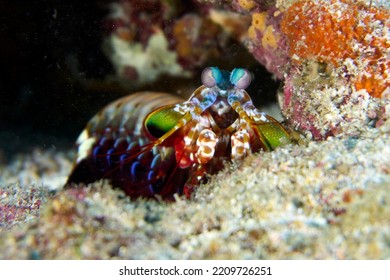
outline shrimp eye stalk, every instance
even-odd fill
[[[202,84],[208,88],[211,88],[219,84],[222,80],[223,79],[221,71],[216,67],[209,67],[204,69],[201,75]]]
[[[243,90],[247,88],[250,84],[252,80],[252,76],[250,72],[248,70],[241,68],[236,68],[231,72],[230,79],[231,84],[232,84],[239,89]]]

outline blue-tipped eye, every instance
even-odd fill
[[[209,88],[213,87],[222,81],[222,74],[218,68],[216,67],[209,67],[204,69],[201,75],[202,84],[207,87]]]
[[[241,68],[235,68],[231,73],[230,78],[230,82],[234,85],[239,89],[243,89],[247,88],[250,84],[252,79],[250,72],[248,70]]]

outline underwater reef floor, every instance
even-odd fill
[[[72,165],[73,152],[62,152],[51,150],[37,150],[32,154],[15,156],[14,160],[0,167],[2,171],[0,186],[0,259],[386,259],[390,258],[390,140],[388,136],[390,126],[388,122],[379,128],[370,128],[358,138],[329,138],[324,141],[311,141],[303,145],[290,145],[271,152],[260,152],[249,157],[240,165],[227,165],[225,170],[210,178],[209,183],[200,186],[191,201],[178,196],[175,203],[142,200],[130,201],[121,191],[112,189],[108,182],[101,181],[84,188],[61,190]]]

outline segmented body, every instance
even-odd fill
[[[202,75],[203,86],[199,87],[187,102],[166,93],[141,92],[118,100],[110,104],[92,118],[78,139],[78,156],[75,167],[69,178],[67,186],[80,182],[89,183],[102,178],[110,179],[113,186],[121,188],[131,197],[154,197],[158,195],[166,199],[172,199],[174,193],[185,194],[189,198],[194,189],[205,179],[205,174],[212,174],[220,170],[226,161],[240,159],[261,149],[268,151],[278,146],[292,142],[287,130],[273,118],[257,110],[245,90],[251,81],[249,72],[240,68],[234,69],[231,73],[211,67],[205,69]]]

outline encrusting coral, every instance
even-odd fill
[[[279,95],[282,112],[292,125],[315,139],[323,139],[329,136],[359,136],[364,130],[373,125],[380,126],[388,119],[390,114],[389,99],[390,86],[389,67],[390,42],[389,37],[390,19],[388,10],[382,8],[368,7],[360,3],[348,1],[326,0],[317,1],[299,1],[295,3],[284,12],[281,23],[281,30],[286,36],[289,49],[290,67],[285,73],[284,91]]]
[[[270,10],[259,12],[254,12],[252,15],[252,23],[248,30],[248,37],[249,39],[246,44],[249,50],[252,54],[261,64],[265,66],[267,70],[275,75],[279,79],[283,79],[287,64],[289,60],[287,49],[286,38],[281,32],[279,23],[283,14],[275,8],[268,9]]]
[[[300,65],[308,60],[315,61],[320,63],[331,64],[335,67],[345,66],[344,79],[350,79],[357,91],[364,89],[373,97],[382,97],[389,93],[390,81],[389,73],[390,65],[390,40],[389,36],[390,22],[390,14],[389,10],[369,7],[361,3],[344,0],[322,0],[317,2],[309,1],[298,1],[285,11],[281,23],[281,30],[286,35],[293,64]],[[345,65],[352,60],[353,68]]]

